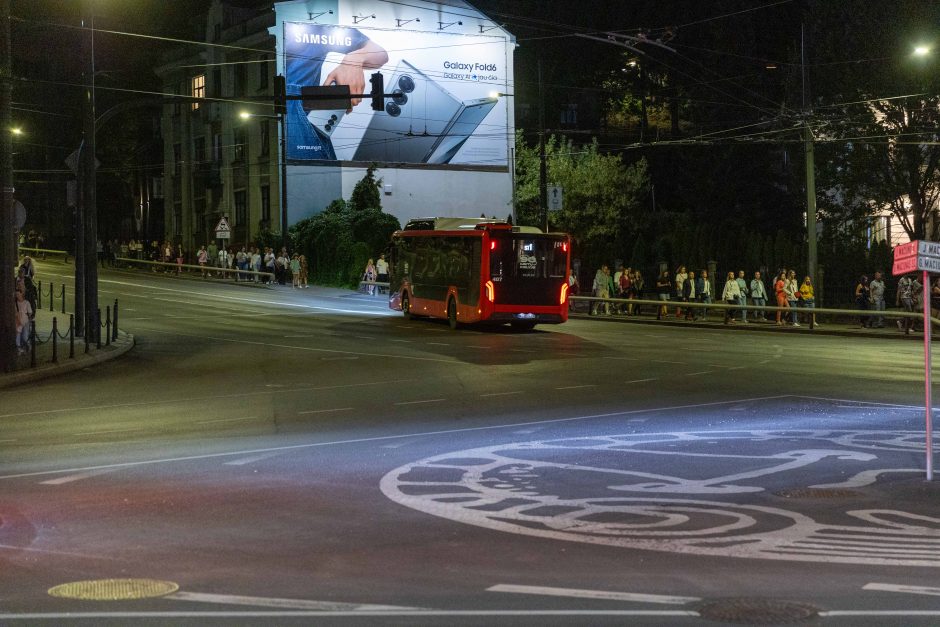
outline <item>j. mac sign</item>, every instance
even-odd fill
[[[894,247],[894,259],[892,271],[894,277],[916,271],[924,271],[932,273],[940,273],[940,242],[921,241],[917,240]]]

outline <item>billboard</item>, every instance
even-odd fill
[[[507,41],[505,37],[365,28],[297,22],[284,22],[285,79],[288,94],[300,94],[304,86],[348,85],[353,95],[370,92],[369,76],[378,71],[384,75],[385,94],[395,94],[386,100],[384,111],[373,111],[369,98],[353,100],[350,108],[328,111],[314,110],[299,100],[288,101],[287,134],[287,157],[293,159],[441,165],[446,164],[506,167],[508,160],[508,124],[506,100],[495,93],[507,91]]]

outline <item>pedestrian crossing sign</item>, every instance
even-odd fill
[[[230,239],[231,233],[231,229],[226,216],[222,216],[219,221],[215,228],[216,237],[219,239]]]

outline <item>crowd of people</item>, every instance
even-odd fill
[[[31,322],[34,318],[37,305],[37,292],[35,282],[35,265],[31,257],[27,254],[17,271],[15,287],[15,345],[19,355],[25,354],[30,344]]]
[[[694,271],[681,264],[673,273],[664,269],[653,285],[647,286],[640,270],[618,265],[613,275],[606,263],[595,271],[591,293],[597,300],[591,303],[590,315],[638,315],[641,308],[639,304],[612,302],[611,299],[626,300],[647,299],[658,300],[662,303],[656,310],[657,321],[668,318],[674,309],[674,317],[690,321],[707,320],[709,313],[708,305],[717,301],[730,306],[724,309],[723,323],[728,324],[766,322],[797,327],[810,322],[819,327],[815,313],[815,289],[811,276],[804,276],[800,282],[795,270],[782,268],[767,282],[760,271],[755,271],[749,279],[745,270],[729,271],[722,282],[713,284],[707,269]],[[854,291],[856,306],[861,311],[885,311],[887,287],[882,272],[877,271],[870,280],[866,275],[859,278]],[[899,279],[895,305],[905,311],[916,311],[923,289],[919,282],[909,275]],[[884,316],[861,314],[858,323],[865,328],[885,328]],[[931,304],[936,316],[940,315],[940,276],[931,287]],[[913,328],[911,320],[897,322],[899,330],[909,333]],[[569,284],[574,294],[577,290],[578,282],[574,275]],[[747,306],[759,308],[776,307],[774,311],[755,311]]]

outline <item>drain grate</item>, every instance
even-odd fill
[[[825,499],[838,498],[852,498],[860,496],[858,492],[852,490],[835,488],[795,488],[793,489],[786,489],[774,492],[775,495],[785,498],[798,498],[802,499],[813,498]]]
[[[179,589],[178,585],[172,582],[148,579],[104,579],[72,582],[59,585],[49,589],[48,594],[55,597],[84,600],[105,601],[115,601],[159,597],[174,593]]]
[[[818,613],[818,608],[802,603],[754,598],[740,598],[736,599],[724,599],[707,602],[698,608],[701,617],[710,620],[734,624],[757,625],[780,624],[791,624],[806,621],[816,617]]]

